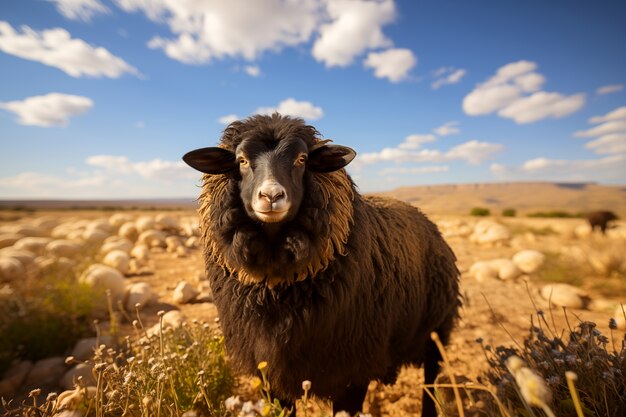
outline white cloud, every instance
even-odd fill
[[[596,90],[596,94],[600,95],[604,95],[618,92],[623,90],[624,88],[624,84],[614,84],[612,85],[608,85],[600,87]]]
[[[545,81],[545,77],[535,71],[537,67],[536,63],[523,60],[505,65],[497,70],[496,74],[478,86],[463,99],[463,108],[466,114],[473,116],[489,114],[495,112],[501,117],[513,119],[518,124],[530,123],[549,118],[558,118],[566,116],[580,110],[585,103],[585,94],[577,94],[567,96],[559,93],[540,91]]]
[[[131,162],[128,157],[124,156],[104,155],[95,155],[87,158],[85,161],[86,165],[102,168],[110,172],[127,175],[134,174],[147,179],[169,181],[176,179],[196,179],[198,174],[194,171],[182,161],[168,161],[157,158],[149,161]]]
[[[104,185],[107,181],[107,177],[99,174],[94,174],[77,178],[67,179],[52,175],[33,172],[24,172],[13,176],[0,178],[0,187],[21,189],[26,191],[31,190],[49,189],[47,188],[58,189],[61,185],[63,189],[76,189]]]
[[[622,120],[626,121],[626,106],[622,106],[610,112],[603,116],[596,116],[589,119],[589,123],[599,123],[618,120]]]
[[[396,13],[394,0],[357,1],[351,0],[328,0],[326,4],[326,11],[330,19],[329,23],[322,24],[319,28],[320,35],[313,45],[312,53],[315,59],[322,62],[328,67],[338,66],[343,67],[350,65],[356,57],[368,50],[380,48],[386,48],[392,46],[392,41],[383,34],[382,27],[395,19]]]
[[[406,137],[403,143],[401,143],[397,148],[404,149],[416,149],[421,148],[422,144],[436,141],[437,137],[431,134],[414,134]]]
[[[437,78],[430,86],[434,89],[438,89],[445,85],[449,85],[459,83],[466,73],[466,69],[457,69],[453,67],[445,68],[447,67],[442,67],[435,71],[434,77]]]
[[[260,76],[261,72],[260,67],[255,65],[256,66],[251,66],[245,66],[244,69],[245,73],[252,77],[256,77]]]
[[[503,145],[494,143],[482,142],[475,140],[469,141],[454,147],[447,152],[446,155],[447,160],[453,160],[457,159],[464,160],[473,165],[477,165],[491,158],[494,154],[499,152],[503,149]]]
[[[624,132],[616,134],[611,134],[599,137],[599,138],[589,142],[584,146],[587,148],[593,150],[598,154],[609,154],[626,153],[626,130]]]
[[[460,133],[460,129],[458,128],[459,122],[457,121],[450,121],[445,123],[445,124],[434,129],[433,130],[437,135],[442,136],[446,136]]]
[[[309,120],[317,120],[323,116],[323,111],[320,107],[314,106],[311,102],[305,101],[298,101],[292,98],[288,98],[285,100],[281,101],[277,107],[262,107],[257,109],[254,113],[270,115],[275,112],[277,112],[283,115],[298,117]]]
[[[594,137],[599,136],[626,131],[626,121],[618,120],[609,121],[584,131],[577,131],[575,134],[576,137]]]
[[[500,152],[504,148],[501,144],[482,142],[476,140],[472,140],[456,146],[444,153],[438,150],[426,149],[422,149],[418,151],[405,147],[385,148],[380,151],[359,154],[352,165],[357,169],[361,168],[364,166],[383,162],[406,163],[420,163],[429,162],[434,163],[447,162],[457,160],[462,160],[474,165],[480,164],[489,159],[496,153]]]
[[[218,121],[220,124],[227,125],[237,120],[239,120],[239,117],[235,114],[228,114],[230,115],[226,115],[219,118]]]
[[[587,138],[595,137],[596,139],[587,143],[585,147],[593,151],[598,154],[613,154],[626,153],[626,105],[613,110],[602,116],[596,116],[589,119],[589,123],[598,125],[583,131],[578,131],[573,136]]]
[[[79,77],[84,76],[117,78],[126,73],[141,76],[138,70],[120,58],[113,55],[105,48],[92,46],[80,39],[72,38],[69,32],[61,28],[50,29],[39,32],[27,26],[21,26],[22,33],[16,32],[10,24],[4,21],[0,21],[0,51],[22,58],[42,63],[59,69],[73,77]]]
[[[300,45],[309,41],[320,19],[320,2],[313,0],[292,1],[284,0],[236,0],[224,1],[218,0],[177,2],[168,0],[115,0],[118,6],[128,12],[142,11],[150,19],[158,23],[166,23],[175,37],[167,38],[156,36],[148,43],[152,49],[162,49],[170,58],[189,64],[200,64],[228,57],[242,57],[248,60],[253,60],[266,50],[276,51],[288,46]]]
[[[98,14],[105,14],[110,13],[110,10],[99,1],[101,0],[48,0],[55,3],[58,11],[64,16],[69,19],[76,20],[80,20],[86,22],[90,21],[92,17]]]
[[[56,93],[51,93],[46,95],[29,97],[21,101],[4,102],[0,103],[0,108],[15,113],[18,117],[18,123],[25,125],[29,125],[45,127],[56,126],[67,126],[69,123],[69,118],[86,112],[93,107],[93,101],[86,97]]]
[[[407,49],[400,49],[396,48],[387,50],[383,52],[370,52],[364,62],[365,68],[373,68],[376,78],[386,78],[395,83],[399,82],[407,78],[409,72],[417,63],[417,59],[411,51]]]
[[[526,161],[521,166],[507,166],[499,164],[491,164],[491,172],[498,177],[502,179],[512,180],[533,179],[541,179],[553,181],[580,181],[584,182],[595,181],[607,181],[616,180],[623,181],[626,174],[624,167],[626,163],[626,155],[620,154],[615,154],[598,159],[578,160],[571,160],[553,159],[541,157]]]
[[[436,165],[432,166],[408,167],[396,167],[388,168],[384,169],[379,172],[380,175],[410,174],[435,173],[445,172],[449,171],[449,167],[444,165]]]
[[[560,118],[575,112],[582,108],[585,102],[585,94],[578,94],[567,96],[557,93],[549,93],[540,91],[526,97],[520,98],[498,112],[500,116],[512,119],[519,124],[532,123],[549,117],[554,118]]]

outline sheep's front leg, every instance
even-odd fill
[[[367,393],[368,385],[360,385],[351,383],[346,388],[344,392],[338,397],[333,399],[333,415],[340,411],[346,411],[351,416],[357,415],[362,409],[365,398]]]

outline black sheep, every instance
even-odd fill
[[[268,375],[274,396],[290,404],[302,395],[302,381],[311,380],[313,394],[333,400],[333,411],[347,410],[351,415],[361,410],[369,382],[373,380],[394,383],[402,365],[425,365],[425,384],[432,384],[438,374],[440,355],[429,334],[436,331],[444,344],[448,341],[460,304],[456,258],[436,227],[416,207],[391,199],[361,196],[343,168],[355,157],[354,150],[321,140],[316,129],[299,119],[276,115],[256,116],[228,125],[218,147],[197,149],[185,155],[184,161],[204,173],[200,212],[206,266],[225,339],[226,349],[235,368],[252,375],[261,361],[268,361]],[[436,408],[431,398],[424,393],[423,416],[436,416]]]
[[[598,227],[604,235],[605,234],[609,222],[618,219],[618,218],[613,212],[609,211],[595,211],[587,213],[586,217],[593,231]]]

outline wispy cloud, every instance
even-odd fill
[[[89,22],[93,16],[100,14],[106,14],[110,13],[110,10],[98,0],[49,0],[56,4],[57,11],[70,20],[79,20],[85,22]]]
[[[459,126],[458,128],[459,122],[457,121],[450,121],[445,123],[445,124],[434,129],[433,130],[436,134],[443,137],[444,136],[452,135],[461,133],[460,132]]]
[[[18,123],[24,125],[28,125],[44,127],[59,126],[68,126],[70,117],[85,113],[93,107],[93,101],[89,98],[81,96],[56,93],[51,93],[46,95],[29,97],[20,101],[0,102],[0,108],[15,113],[18,117]]]
[[[540,91],[545,81],[545,77],[536,72],[537,64],[527,61],[518,61],[499,68],[495,75],[491,77],[484,83],[479,85],[463,99],[463,108],[466,114],[473,116],[484,115],[496,112],[500,117],[512,119],[519,124],[531,123],[548,118],[558,118],[566,116],[580,110],[585,103],[585,94],[576,94],[568,96],[559,93]]]
[[[228,114],[230,115],[226,115],[219,118],[218,121],[220,124],[227,125],[239,119],[239,117],[235,114]]]
[[[8,54],[40,63],[60,69],[72,77],[79,77],[84,76],[117,78],[127,73],[137,76],[141,76],[138,70],[120,58],[113,55],[105,48],[92,46],[80,39],[72,38],[69,32],[61,28],[50,29],[39,32],[27,26],[21,26],[21,33],[16,31],[8,22],[0,21],[0,50]]]
[[[377,78],[386,78],[391,82],[396,83],[407,79],[409,71],[417,64],[417,59],[410,49],[389,49],[382,52],[371,52],[363,62],[365,67],[374,69],[374,73]]]
[[[601,95],[605,95],[615,93],[624,90],[624,84],[611,84],[613,85],[608,85],[600,87],[596,90],[596,94]]]
[[[244,70],[246,73],[247,74],[252,77],[259,77],[261,73],[261,70],[259,66],[254,65],[244,66]]]
[[[261,107],[256,110],[255,113],[260,114],[266,114],[268,115],[277,112],[283,115],[287,115],[295,117],[300,117],[309,120],[316,120],[321,118],[324,113],[321,107],[316,106],[312,103],[307,101],[298,101],[292,98],[287,98],[279,103],[276,107]]]
[[[622,106],[602,116],[595,116],[589,119],[589,124],[595,124],[597,125],[586,130],[575,132],[574,137],[591,138],[596,137],[596,139],[585,144],[586,148],[591,150],[598,154],[613,154],[626,153],[626,106]]]
[[[109,172],[128,175],[136,175],[148,179],[168,181],[179,179],[194,179],[198,177],[197,172],[194,171],[182,161],[169,161],[156,158],[149,161],[144,161],[132,162],[127,156],[105,155],[96,155],[86,158],[85,163],[90,166],[101,168]]]
[[[438,89],[445,85],[449,85],[459,83],[466,74],[466,69],[458,69],[454,67],[441,67],[435,71],[434,76],[436,78],[430,86],[434,89]]]

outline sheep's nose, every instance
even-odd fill
[[[268,184],[264,184],[259,190],[259,196],[258,194],[259,199],[263,199],[267,200],[270,204],[275,203],[285,198],[285,190],[280,184],[276,183],[272,183]]]

